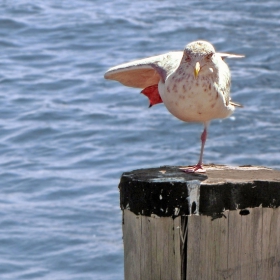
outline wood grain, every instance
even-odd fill
[[[128,210],[123,210],[123,235],[125,259],[125,280],[139,280],[157,279],[160,280],[168,280],[172,279],[177,280],[181,280],[181,261],[180,248],[181,244],[180,233],[180,217],[173,219],[171,217],[159,218],[142,216],[138,216]]]
[[[119,187],[120,188],[121,208],[123,212],[123,234],[125,262],[125,280],[225,280],[280,280],[280,171],[261,167],[244,166],[240,167],[233,167],[209,165],[207,169],[207,174],[189,174],[181,172],[178,167],[165,167],[137,170],[123,174]],[[190,209],[194,198],[189,189],[190,185],[195,185],[195,196],[196,206],[199,206],[195,215],[190,215]]]

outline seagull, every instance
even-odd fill
[[[245,56],[233,54],[216,52],[212,44],[206,41],[199,40],[187,44],[183,51],[175,51],[130,62],[115,66],[111,68],[105,73],[104,78],[117,81],[128,87],[134,87],[144,89],[140,92],[149,97],[150,107],[163,102],[169,112],[177,118],[185,122],[199,122],[204,125],[204,129],[201,135],[201,146],[199,160],[196,165],[180,168],[185,172],[205,172],[202,161],[205,143],[207,138],[208,128],[211,120],[229,117],[234,111],[236,107],[241,107],[243,106],[230,100],[230,93],[231,75],[228,67],[224,60],[226,58],[240,58]]]

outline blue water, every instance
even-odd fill
[[[278,0],[268,1],[130,1],[126,0],[114,1],[92,0],[52,1],[4,1],[0,2],[0,219],[0,279],[103,280],[123,280],[123,253],[118,184],[122,172],[134,169],[164,165],[180,165],[197,163],[200,145],[199,138],[203,127],[199,124],[187,124],[179,121],[169,114],[162,104],[148,110],[148,100],[136,89],[124,87],[116,82],[103,80],[103,74],[109,67],[135,59],[175,50],[182,50],[188,42],[199,39],[211,41],[218,51],[245,54],[245,59],[228,60],[232,73],[232,99],[244,105],[230,119],[212,121],[205,152],[205,162],[238,165],[249,164],[280,168],[280,38],[280,4]]]

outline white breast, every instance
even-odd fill
[[[227,106],[222,92],[219,87],[219,81],[218,76],[213,75],[211,76],[202,74],[195,78],[192,72],[188,73],[180,72],[179,69],[165,79],[165,83],[159,82],[159,92],[166,107],[174,116],[183,121],[190,122],[204,122],[219,118],[226,118],[235,111],[232,105]]]

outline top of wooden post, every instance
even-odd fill
[[[221,214],[224,210],[230,210],[243,209],[257,207],[280,207],[280,171],[258,166],[245,166],[233,167],[218,165],[205,165],[206,173],[202,174],[196,173],[185,173],[179,170],[179,166],[165,166],[157,168],[141,169],[123,173],[119,186],[120,190],[120,203],[122,209],[128,209],[137,215],[143,215],[148,216],[155,215],[161,217],[174,217],[184,215],[196,214],[209,215],[214,217]]]

